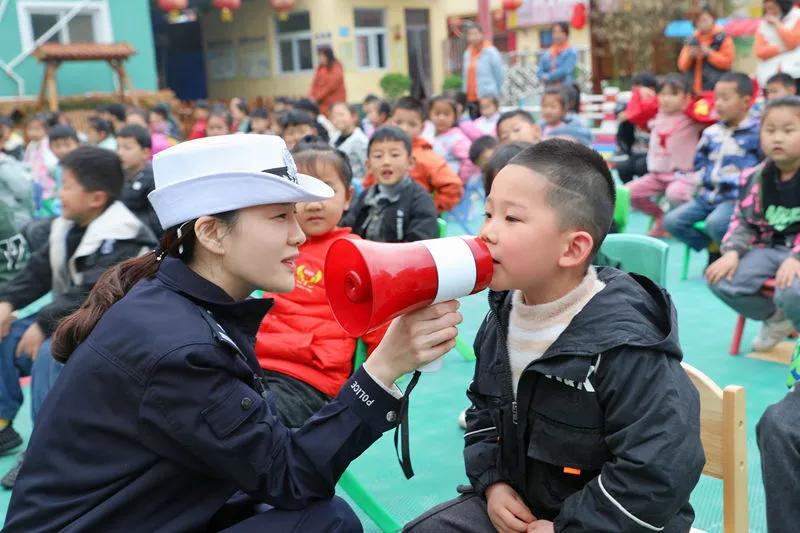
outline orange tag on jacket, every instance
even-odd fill
[[[581,475],[581,470],[576,468],[567,467],[563,467],[563,472],[566,474],[578,476]]]

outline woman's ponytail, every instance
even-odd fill
[[[64,363],[79,344],[89,335],[105,312],[115,303],[123,297],[138,281],[153,276],[158,270],[160,263],[159,251],[152,251],[142,256],[127,260],[112,267],[100,277],[79,309],[70,315],[60,323],[52,337],[51,348],[52,356],[57,360]]]

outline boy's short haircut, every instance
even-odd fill
[[[554,96],[558,97],[562,107],[566,112],[569,107],[569,98],[566,91],[566,87],[547,87],[542,96],[542,100],[546,95]]]
[[[739,96],[753,96],[753,84],[751,79],[747,74],[740,72],[734,71],[732,72],[727,72],[721,76],[716,83],[734,83],[736,86],[736,91]]]
[[[422,102],[414,97],[406,96],[398,99],[392,108],[392,114],[394,114],[398,109],[407,110],[417,113],[423,122],[426,116],[425,112],[425,108]]]
[[[391,106],[388,101],[382,100],[378,100],[378,114],[386,116],[388,118],[391,113]]]
[[[306,98],[298,99],[294,104],[294,108],[297,110],[302,110],[307,112],[312,115],[312,118],[316,119],[320,114],[320,109],[318,105],[310,99]]]
[[[644,72],[639,72],[634,75],[631,80],[631,86],[641,86],[657,90],[659,85],[656,76],[652,73],[648,71],[642,71]]]
[[[534,146],[534,144],[522,141],[518,141],[509,143],[499,144],[492,156],[482,170],[484,174],[484,186],[486,194],[490,192],[492,183],[495,177],[503,167],[507,165],[509,161],[528,148]]]
[[[612,223],[616,196],[616,189],[612,176],[604,159],[594,150],[578,143],[562,139],[549,139],[526,149],[511,160],[509,164],[520,165],[544,177],[549,183],[545,201],[556,211],[562,230],[579,229],[588,232],[593,238],[592,256],[596,253],[606,236]]]
[[[195,108],[197,109],[201,109],[208,110],[209,108],[209,104],[207,100],[203,99],[200,99],[195,102]]]
[[[496,127],[498,131],[502,123],[505,121],[515,117],[519,117],[531,124],[536,124],[531,114],[526,111],[522,109],[516,109],[502,113],[497,122]]]
[[[490,135],[483,135],[475,140],[470,147],[469,152],[469,159],[473,164],[477,165],[478,161],[485,150],[489,150],[494,148],[499,144],[496,138]]]
[[[268,119],[269,115],[268,111],[264,108],[255,108],[250,114],[250,118]]]
[[[294,161],[300,172],[315,176],[324,172],[325,166],[332,166],[337,175],[347,190],[351,186],[353,175],[352,168],[347,155],[342,151],[334,147],[319,137],[307,136],[296,144],[292,151]]]
[[[364,99],[362,104],[366,104],[380,101],[380,98],[374,94],[370,93]]]
[[[96,116],[91,116],[88,120],[90,127],[99,133],[104,133],[108,136],[114,136],[114,130],[113,126],[110,121]]]
[[[143,119],[146,124],[149,120],[149,116],[146,110],[142,108],[131,108],[127,110],[126,117],[132,115],[136,115]]]
[[[123,104],[117,103],[112,103],[107,106],[105,110],[115,118],[120,121],[124,122],[126,118],[126,108]]]
[[[281,124],[284,129],[288,127],[302,125],[315,126],[315,121],[313,116],[308,112],[304,110],[297,108],[286,113],[282,119]]]
[[[274,99],[274,103],[279,103],[285,105],[294,105],[294,100],[291,98],[287,96],[279,96]]]
[[[117,135],[118,138],[129,138],[134,139],[141,149],[152,149],[152,139],[148,130],[144,127],[137,124],[133,124],[131,125],[127,125],[120,129]]]
[[[795,80],[791,76],[784,72],[780,72],[773,75],[767,80],[765,85],[769,85],[771,84],[778,83],[785,87],[789,88],[796,87]]]
[[[390,125],[383,125],[375,130],[369,141],[367,154],[369,154],[373,145],[382,142],[402,142],[408,154],[412,155],[412,143],[411,139],[403,130],[396,126]]]
[[[69,169],[83,188],[88,192],[101,191],[106,193],[108,197],[107,205],[110,205],[119,198],[124,182],[124,177],[119,157],[112,151],[94,146],[81,146],[71,152],[62,159],[60,163],[64,169]]]
[[[76,130],[70,126],[61,124],[50,127],[47,133],[47,135],[50,142],[66,139],[73,139],[76,143],[80,143]]]
[[[660,92],[666,88],[670,89],[676,93],[689,93],[691,90],[691,85],[688,77],[680,73],[670,73],[665,76],[659,85],[658,92]]]
[[[157,103],[150,111],[157,114],[166,120],[169,120],[170,112],[169,108],[163,103]]]

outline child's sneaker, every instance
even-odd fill
[[[785,320],[768,320],[764,321],[761,329],[752,343],[752,350],[759,352],[768,351],[791,334],[794,330],[792,321],[783,319]]]
[[[0,454],[6,453],[21,445],[23,441],[21,437],[13,428],[10,424],[0,431]]]

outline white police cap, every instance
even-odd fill
[[[283,139],[273,135],[233,134],[192,140],[171,147],[155,155],[153,161],[155,188],[148,196],[163,228],[167,229],[203,215],[210,215],[257,205],[314,201],[329,199],[335,192],[320,180],[297,172],[294,161]]]

